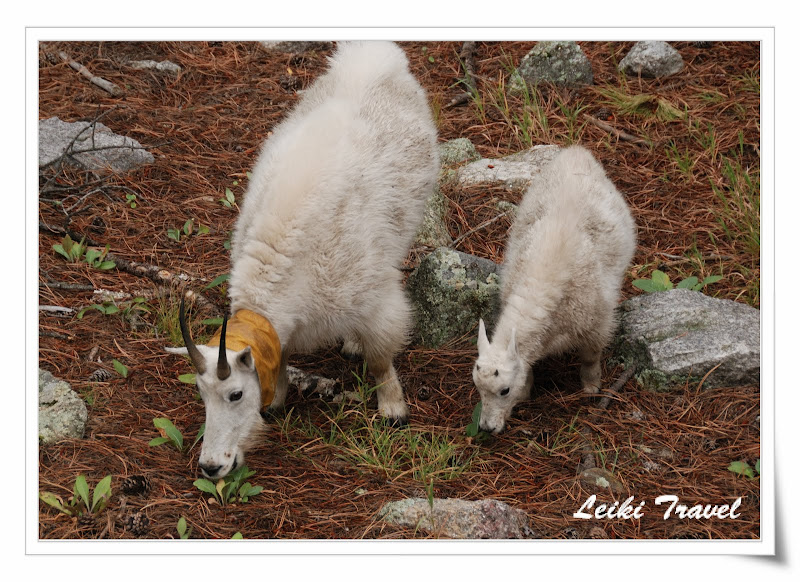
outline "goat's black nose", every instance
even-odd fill
[[[217,472],[221,469],[222,465],[214,465],[214,466],[206,464],[200,464],[200,468],[205,475],[210,478],[217,474]]]

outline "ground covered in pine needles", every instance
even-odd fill
[[[84,475],[91,486],[111,474],[112,495],[105,510],[77,519],[40,503],[40,538],[178,538],[177,522],[183,517],[192,538],[355,538],[428,538],[437,534],[385,524],[375,516],[384,502],[410,497],[497,498],[528,513],[537,534],[543,538],[720,539],[760,537],[760,483],[726,470],[732,461],[747,461],[752,467],[760,455],[760,386],[705,389],[692,383],[660,395],[641,390],[632,378],[604,411],[580,392],[577,361],[569,355],[537,364],[533,399],[518,406],[504,434],[485,440],[470,439],[464,432],[479,397],[471,382],[475,333],[433,351],[412,344],[395,361],[411,410],[411,427],[394,432],[377,421],[374,405],[289,395],[286,411],[270,422],[263,442],[246,459],[261,494],[223,504],[194,487],[200,445],[191,446],[205,418],[194,387],[178,378],[193,371],[185,358],[165,354],[164,347],[181,344],[176,315],[182,289],[198,294],[191,323],[196,340],[207,339],[225,307],[224,284],[205,287],[230,269],[226,247],[259,145],[325,66],[326,49],[297,55],[267,53],[258,43],[163,43],[56,43],[40,47],[39,116],[70,121],[98,119],[116,132],[134,138],[155,155],[155,163],[124,175],[97,175],[74,168],[50,167],[40,173],[39,302],[74,312],[39,311],[40,366],[67,381],[86,400],[89,416],[85,437],[39,448],[39,489],[69,499],[77,476]],[[461,43],[403,43],[415,75],[427,90],[442,141],[467,136],[484,157],[498,157],[535,145],[580,143],[594,152],[631,206],[639,228],[639,247],[621,292],[626,298],[641,292],[631,284],[660,268],[676,283],[687,277],[723,276],[703,292],[759,307],[760,64],[758,43],[674,43],[687,64],[683,72],[663,80],[624,78],[615,68],[632,43],[600,42],[580,43],[594,67],[594,85],[577,90],[541,86],[526,97],[505,92],[511,69],[535,43],[477,43],[474,55],[477,94],[461,105],[448,106],[462,91]],[[449,201],[448,227],[454,239],[497,216],[496,199],[517,201],[519,194],[499,189],[450,189],[444,191]],[[368,393],[361,363],[347,361],[334,349],[294,358],[289,364],[339,381],[345,390]],[[686,505],[742,501],[738,520],[664,519],[653,498],[675,493]],[[603,502],[633,496],[648,503],[642,520],[578,520],[571,516],[592,492]],[[501,262],[509,220],[502,217],[458,240],[457,249]],[[117,267],[101,271],[84,262],[70,263],[52,249],[68,234],[103,249],[107,243]],[[624,491],[613,495],[588,489],[576,476],[586,452],[620,481]],[[50,55],[60,50],[124,91],[112,97]],[[148,446],[160,434],[152,419],[166,416],[185,436],[183,452],[170,444]],[[126,63],[136,59],[172,60],[183,68],[179,75],[131,69]],[[609,360],[604,369],[604,387],[613,383],[624,369]],[[408,256],[409,269],[432,249],[418,246]],[[112,365],[115,359],[127,368],[126,378]]]

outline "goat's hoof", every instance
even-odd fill
[[[362,358],[361,354],[347,351],[343,349],[339,351],[343,358],[351,362],[359,362]]]
[[[599,386],[593,385],[587,385],[589,386],[584,386],[583,389],[584,394],[589,395],[596,395],[600,392]]]
[[[392,428],[397,429],[407,428],[409,426],[409,421],[407,417],[400,418],[396,418],[384,417],[384,422]]]

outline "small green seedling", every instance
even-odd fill
[[[86,246],[84,243],[84,239],[77,243],[73,241],[69,235],[65,235],[60,244],[55,244],[52,248],[59,254],[65,257],[70,262],[80,262],[86,250]]]
[[[242,532],[237,532],[230,538],[233,539],[244,539],[242,534],[240,533]]]
[[[105,260],[110,248],[108,243],[103,250],[101,250],[90,248],[86,250],[85,257],[85,262],[94,268],[101,270],[108,270],[116,267],[116,263],[113,261],[109,261]]]
[[[224,478],[219,480],[215,483],[209,480],[202,478],[194,481],[195,487],[204,492],[209,493],[213,496],[220,505],[225,505],[237,501],[243,503],[248,502],[250,498],[258,494],[263,490],[263,486],[254,486],[248,482],[242,482],[246,479],[255,474],[255,471],[250,471],[245,464]]]
[[[479,424],[482,410],[482,402],[478,402],[473,411],[472,416],[472,421],[466,428],[466,435],[469,437],[474,438],[476,442],[481,442],[487,439],[490,433],[483,431],[479,428]]]
[[[112,364],[117,373],[124,378],[128,378],[128,367],[123,364],[117,360],[113,358]]]
[[[182,516],[178,520],[176,528],[179,535],[180,539],[187,539],[191,536],[192,528],[187,528],[186,519]]]
[[[159,446],[170,441],[180,452],[184,452],[184,437],[178,428],[166,417],[153,418],[153,423],[162,435],[153,439],[148,444],[152,447]],[[188,450],[191,450],[203,436],[206,424],[202,424],[194,441]]]
[[[177,242],[180,242],[182,237],[187,237],[192,236],[195,232],[193,219],[187,219],[182,228],[182,229],[171,228],[167,230],[167,237]],[[209,233],[210,231],[209,227],[203,225],[198,223],[196,235],[198,236]]]
[[[73,495],[65,504],[59,496],[49,492],[39,492],[39,497],[42,501],[69,516],[79,516],[85,514],[96,514],[100,512],[106,507],[111,496],[111,484],[112,476],[108,475],[99,482],[95,488],[90,500],[90,490],[84,475],[78,475],[73,488]]]
[[[667,274],[659,270],[654,270],[650,279],[637,279],[632,282],[634,286],[646,292],[657,292],[670,290],[674,287],[699,291],[705,287],[722,279],[722,276],[716,275],[708,276],[701,283],[694,275],[683,280],[675,286],[672,282]]]
[[[235,196],[231,189],[226,187],[225,190],[225,196],[218,200],[227,208],[232,208],[235,203]]]
[[[728,466],[728,470],[738,475],[746,477],[751,480],[756,478],[757,475],[760,476],[760,459],[758,459],[755,464],[755,468],[751,467],[746,461],[737,461],[733,462]]]
[[[208,285],[204,287],[204,291],[220,285],[228,281],[230,274],[226,273],[221,275],[220,275],[211,281]]]
[[[85,307],[80,310],[77,314],[77,319],[82,319],[85,313],[90,310],[96,310],[100,312],[105,315],[112,315],[118,313],[120,310],[118,306],[112,302],[107,301],[102,304],[93,304]]]
[[[178,376],[178,380],[183,383],[194,385],[196,385],[196,373],[185,373],[187,374],[182,374]]]
[[[126,194],[126,201],[130,208],[134,209],[137,208],[137,196],[134,194],[130,193]]]

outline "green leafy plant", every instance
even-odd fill
[[[202,478],[197,480],[193,483],[196,488],[212,495],[220,505],[224,505],[235,502],[247,503],[251,497],[259,494],[263,490],[263,486],[254,486],[245,480],[256,473],[248,469],[246,465],[243,465],[215,483],[207,479]]]
[[[232,208],[236,203],[234,194],[231,189],[226,187],[225,189],[225,193],[224,197],[218,200],[227,208]]]
[[[126,201],[130,208],[134,209],[137,208],[137,196],[134,194],[129,193],[124,197],[126,197]]]
[[[86,246],[84,243],[85,238],[76,244],[67,233],[60,244],[55,244],[52,248],[59,254],[65,257],[70,262],[80,262],[86,251]]]
[[[76,315],[77,319],[82,319],[85,313],[90,310],[95,310],[99,311],[104,315],[112,315],[118,313],[120,310],[117,305],[110,301],[107,301],[102,304],[93,304],[85,307],[80,310]]]
[[[180,430],[166,417],[153,418],[153,423],[162,435],[152,439],[148,444],[152,447],[159,446],[168,442],[172,443],[179,452],[184,452],[184,438]],[[205,424],[202,424],[195,439],[192,444],[187,450],[191,450],[203,436],[205,429]]]
[[[187,374],[182,374],[178,376],[178,380],[183,383],[194,385],[196,385],[196,373],[185,373]]]
[[[111,496],[111,484],[112,476],[108,475],[97,484],[90,498],[90,489],[86,479],[82,474],[77,476],[73,489],[73,496],[65,503],[61,497],[49,492],[39,492],[39,498],[48,505],[69,516],[79,516],[85,514],[96,514],[100,512],[106,507]]]
[[[198,223],[196,232],[195,234],[194,219],[187,219],[182,228],[181,229],[171,228],[167,230],[167,237],[179,243],[183,237],[188,237],[194,234],[197,236],[210,233],[210,229],[208,227]]]
[[[179,535],[180,539],[187,539],[191,536],[192,528],[187,528],[186,520],[182,515],[178,521],[176,527],[177,531]]]
[[[698,291],[709,285],[722,279],[722,276],[716,275],[709,276],[700,281],[695,276],[691,276],[674,285],[667,274],[659,270],[654,270],[649,279],[637,279],[632,282],[634,286],[646,292],[654,292],[665,291],[676,288],[688,289]]]
[[[244,539],[242,534],[240,533],[242,532],[237,532],[230,538],[233,539]]]
[[[94,268],[101,270],[107,270],[115,268],[116,264],[114,261],[106,260],[105,259],[109,251],[109,245],[107,244],[103,250],[100,250],[92,248],[88,248],[85,253],[85,261]]]
[[[114,358],[112,362],[114,368],[123,378],[127,378],[128,374],[128,367],[123,364]]]
[[[760,475],[760,458],[755,462],[755,467],[751,467],[746,461],[735,461],[730,464],[727,469],[736,474],[746,477],[751,480]]]

